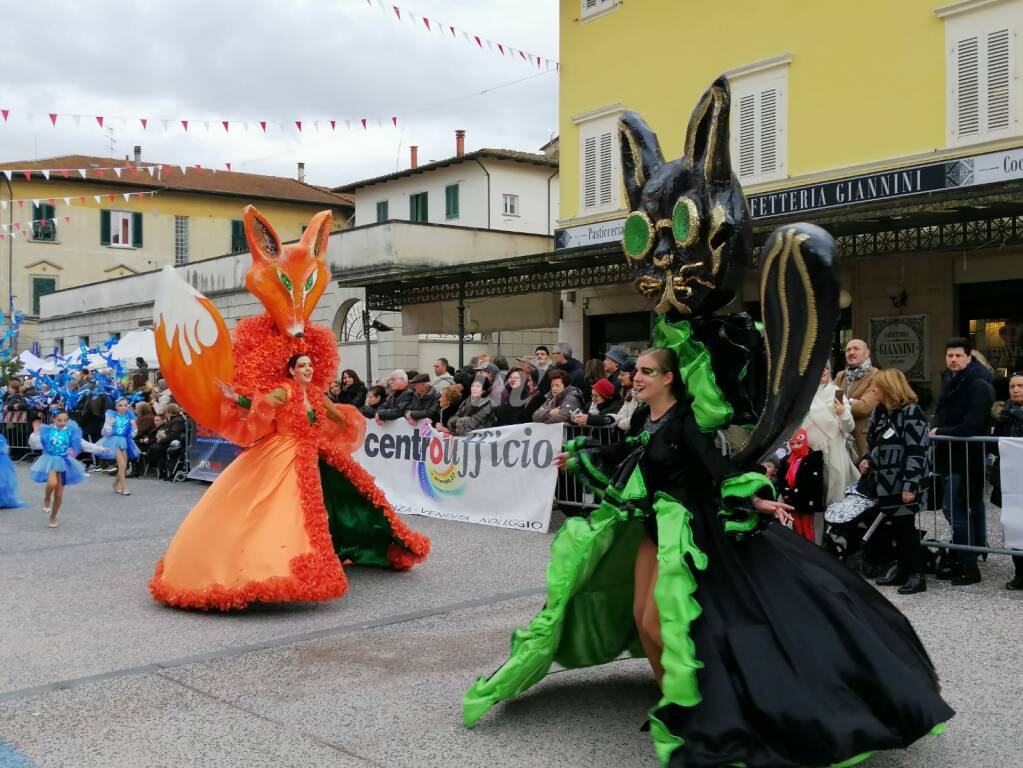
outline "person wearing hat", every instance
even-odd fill
[[[595,383],[592,389],[592,398],[588,412],[579,411],[573,414],[571,418],[572,422],[580,426],[605,427],[614,425],[616,421],[616,415],[622,404],[621,400],[616,399],[613,386],[609,380],[601,379]]]
[[[428,419],[437,424],[440,420],[439,394],[430,383],[430,376],[425,373],[420,373],[410,379],[409,383],[413,391],[411,399],[405,413],[405,417],[409,424],[413,425],[421,419]]]
[[[618,395],[621,389],[620,374],[620,370],[628,361],[628,356],[622,348],[614,345],[605,355],[603,362],[603,368],[607,375],[606,378],[614,385],[615,394]]]
[[[495,408],[501,404],[505,390],[504,382],[500,376],[500,370],[493,362],[484,362],[476,369],[476,375],[486,378],[489,383],[488,387],[489,391],[489,397]]]
[[[572,357],[572,346],[566,342],[558,342],[555,346],[553,354],[554,366],[556,370],[563,370],[568,374],[569,380],[569,385],[579,388],[581,391],[584,387],[584,371],[582,363],[578,360]]]

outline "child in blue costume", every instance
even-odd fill
[[[5,437],[0,433],[0,508],[18,508],[26,505],[18,498],[17,489],[17,479],[12,461],[9,456],[9,446]]]
[[[127,488],[125,478],[128,461],[133,461],[140,456],[140,452],[133,438],[137,433],[136,417],[126,398],[121,398],[116,401],[115,410],[108,410],[102,432],[103,436],[97,444],[108,449],[116,457],[117,472],[113,485],[114,492],[123,495],[131,495]]]
[[[42,424],[37,434],[43,454],[31,466],[31,478],[38,483],[45,483],[45,489],[43,509],[49,516],[48,524],[52,529],[57,527],[56,518],[62,502],[64,486],[82,482],[87,477],[84,465],[75,458],[82,449],[82,433],[78,425],[70,419],[66,410],[60,410],[55,414],[53,424]]]

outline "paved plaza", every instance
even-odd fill
[[[405,574],[349,567],[350,592],[344,599],[324,604],[263,607],[225,615],[185,612],[156,605],[145,585],[178,524],[207,486],[131,480],[132,497],[115,496],[103,474],[68,490],[58,529],[48,529],[40,507],[41,491],[18,466],[25,508],[0,512],[0,766],[99,768],[175,766],[401,767],[406,766],[657,766],[649,737],[639,729],[657,693],[644,660],[624,660],[593,670],[555,672],[519,700],[496,707],[472,732],[461,726],[460,696],[477,675],[489,673],[505,659],[511,630],[527,621],[542,602],[543,575],[551,536],[413,517],[408,522],[432,536],[434,551],[427,563]],[[905,753],[881,756],[868,764],[888,768],[998,767],[1020,765],[1023,595],[1001,589],[1010,574],[1008,558],[991,557],[980,585],[959,589],[931,580],[927,594],[907,597],[885,592],[913,621],[942,675],[945,697],[958,712],[944,736],[926,739]]]

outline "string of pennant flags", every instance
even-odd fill
[[[0,223],[0,239],[5,233],[16,239],[19,233],[23,236],[31,236],[36,225],[45,226],[52,224],[55,228],[58,224],[59,220],[63,220],[63,223],[70,224],[73,217],[69,216],[57,216],[44,218],[35,219],[25,222],[16,222],[9,224]]]
[[[461,39],[466,43],[480,50],[485,50],[516,61],[525,63],[537,69],[560,70],[560,65],[557,60],[548,58],[490,39],[436,19],[419,14],[394,4],[388,0],[366,0],[367,5],[394,19],[397,23],[408,23],[437,36],[455,40]]]
[[[145,131],[154,130],[159,126],[165,132],[181,130],[185,134],[201,125],[206,131],[219,130],[229,134],[232,129],[246,131],[259,129],[262,133],[290,130],[301,133],[311,127],[314,132],[328,129],[333,133],[343,128],[347,131],[389,127],[396,128],[399,120],[398,116],[368,118],[370,117],[339,119],[253,120],[230,119],[208,120],[173,118],[153,118],[59,112],[46,112],[45,117],[53,127],[72,121],[76,127],[95,124],[99,129],[115,124],[120,127],[137,124]],[[0,125],[9,124],[12,118],[16,118],[23,114],[27,121],[33,124],[44,115],[31,111],[19,112],[6,107],[0,109]]]
[[[92,173],[92,180],[108,180],[108,173],[119,179],[127,175],[140,178],[147,172],[150,177],[161,178],[169,174],[175,169],[180,170],[182,175],[187,175],[188,171],[217,173],[217,169],[198,164],[188,165],[130,163],[114,166],[95,166],[71,168],[46,168],[0,169],[0,175],[11,181],[20,176],[29,181],[35,175],[41,175],[47,182],[53,177],[59,176],[65,179],[69,179],[76,175],[84,179],[89,179]],[[225,162],[226,171],[232,171],[232,163]]]
[[[10,200],[0,199],[0,211],[6,211],[9,206],[13,207],[24,208],[26,203],[38,206],[45,202],[54,207],[59,199],[69,206],[73,204],[88,204],[90,199],[97,204],[101,204],[105,201],[113,202],[120,198],[127,202],[133,198],[138,199],[155,196],[164,190],[146,190],[140,191],[125,192],[43,198],[27,198]]]

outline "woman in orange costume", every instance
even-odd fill
[[[326,600],[342,596],[348,588],[341,561],[406,569],[427,558],[430,539],[405,527],[369,474],[350,455],[362,441],[366,420],[351,406],[331,404],[324,394],[328,382],[334,379],[339,362],[334,337],[328,329],[307,322],[329,276],[324,261],[331,213],[317,213],[300,242],[283,248],[269,224],[251,205],[245,212],[245,225],[253,260],[245,285],[262,300],[269,313],[240,321],[234,330],[233,350],[222,320],[211,303],[170,272],[156,307],[156,337],[162,372],[184,408],[197,420],[233,442],[248,447],[217,479],[180,527],[148,586],[155,599],[176,607],[230,610],[256,602]]]

